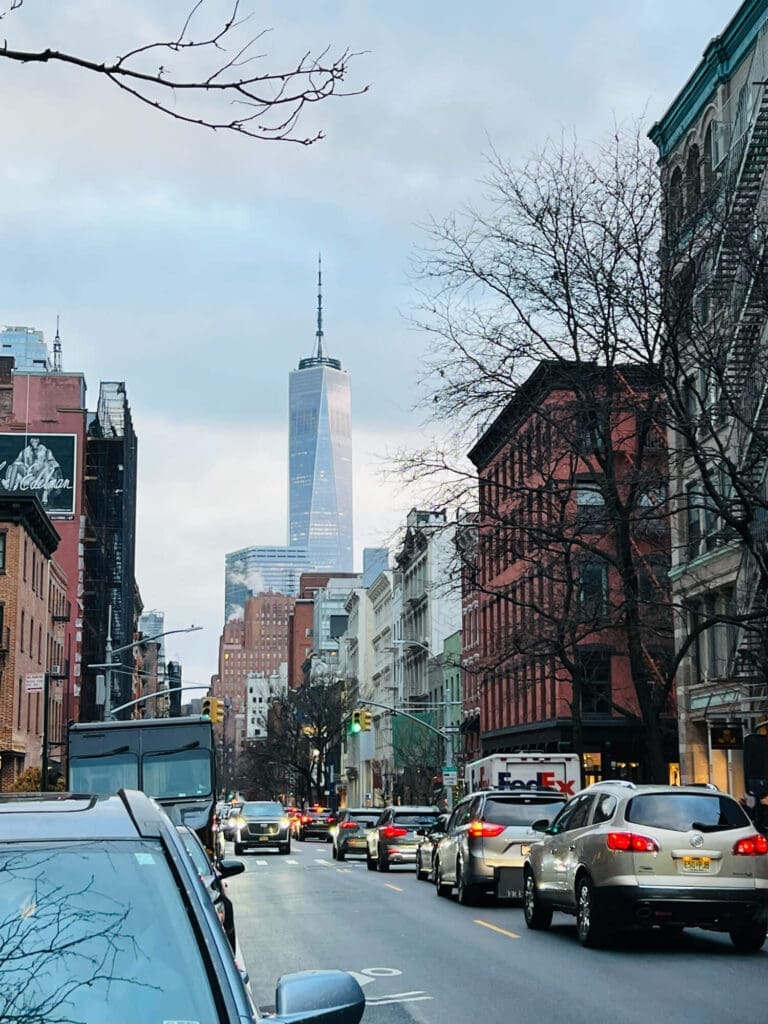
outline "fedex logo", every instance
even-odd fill
[[[512,778],[511,772],[498,772],[498,788],[511,790],[526,789],[532,790],[541,789],[551,789],[569,796],[575,795],[574,780],[566,780],[558,778],[554,771],[538,771],[534,777],[527,779]]]

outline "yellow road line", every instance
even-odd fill
[[[394,885],[388,883],[384,883],[386,887],[387,887],[395,891],[401,892],[404,890],[403,889]]]
[[[484,927],[514,939],[521,938],[518,934],[504,929],[479,919],[475,919],[473,923]]]

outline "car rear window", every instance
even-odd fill
[[[280,817],[285,813],[283,807],[280,803],[274,802],[246,802],[243,806],[241,813],[245,816],[263,816]]]
[[[565,800],[553,800],[542,798],[531,797],[508,800],[501,798],[487,799],[483,813],[483,819],[497,824],[527,826],[538,820],[545,818],[551,822],[564,805]]]
[[[715,831],[748,827],[751,821],[735,800],[721,794],[657,793],[638,795],[629,801],[625,815],[627,821],[636,824],[685,832],[694,829]]]
[[[397,825],[409,827],[420,827],[431,826],[435,821],[437,817],[437,812],[433,813],[426,812],[422,813],[399,813],[395,812],[394,821]]]
[[[377,816],[366,815],[357,813],[353,813],[349,815],[349,819],[354,820],[357,824],[368,827],[372,827],[376,824]]]

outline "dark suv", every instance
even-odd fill
[[[239,856],[248,849],[254,847],[266,848],[277,846],[280,854],[289,854],[291,849],[290,834],[290,821],[282,804],[274,801],[247,801],[243,805],[234,824],[235,830],[234,842],[236,856]]]
[[[236,1024],[260,1018],[235,962],[215,909],[175,826],[155,802],[142,793],[122,791],[109,797],[58,794],[0,795],[0,1018],[30,1015],[36,1020],[66,1019],[118,1024],[138,1019],[150,1021],[189,1020]],[[324,1007],[327,1021],[361,1020],[365,1000],[355,979],[335,970],[284,976],[278,984],[277,1013],[269,1022],[316,1020]]]

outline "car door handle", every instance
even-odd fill
[[[576,847],[576,845],[575,844],[571,844],[568,849],[572,852],[573,851],[575,851]]]

